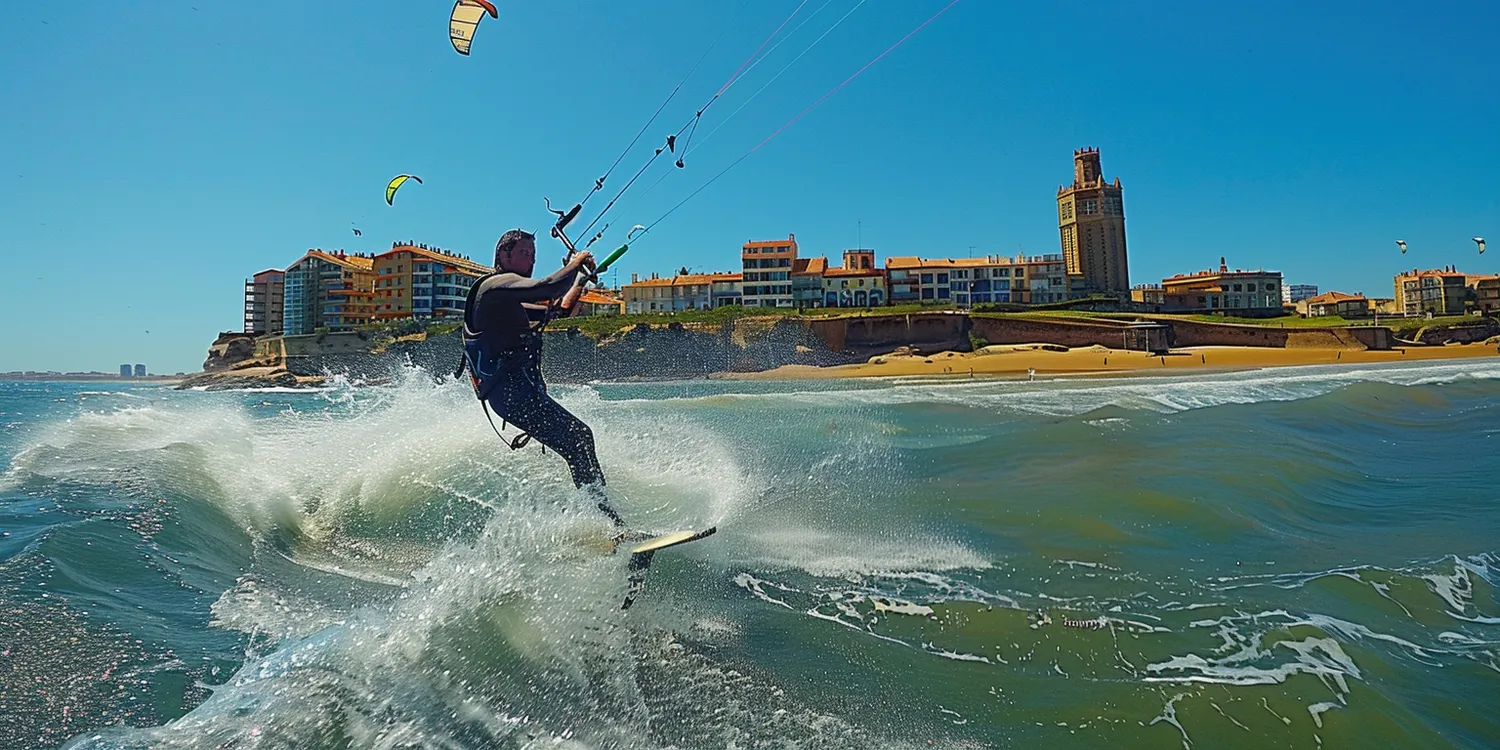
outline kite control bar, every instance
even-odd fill
[[[551,208],[550,201],[544,198],[547,205],[547,210],[558,217],[550,233],[555,238],[562,242],[568,252],[567,259],[570,260],[578,251],[574,243],[566,232],[566,228],[578,215],[582,208],[582,203],[578,204],[566,211]],[[617,248],[604,258],[587,277],[592,283],[597,283],[599,277],[629,249],[630,244],[626,243]]]
[[[573,242],[566,234],[566,228],[578,215],[582,208],[582,203],[577,204],[567,211],[560,210],[551,208],[549,199],[544,198],[548,211],[555,214],[558,218],[550,232],[551,236],[560,240],[568,251],[567,259],[571,259],[577,250]]]

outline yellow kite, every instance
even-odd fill
[[[386,187],[385,196],[388,205],[393,205],[393,199],[396,192],[403,183],[410,179],[422,184],[422,180],[418,177],[413,175],[402,174],[397,176],[390,181]]]

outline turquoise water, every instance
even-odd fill
[[[719,524],[718,535],[659,554],[636,608],[621,614],[625,560],[598,551],[607,530],[551,453],[502,449],[465,386],[415,373],[389,386],[304,392],[199,393],[144,386],[3,383],[0,399],[0,747],[153,748],[670,748],[1013,747],[1038,742],[1074,747],[1493,747],[1500,743],[1500,500],[1494,456],[1500,436],[1500,360],[1401,366],[1288,369],[1231,375],[1052,381],[605,384],[556,390],[596,431],[612,494],[634,525],[657,530]]]

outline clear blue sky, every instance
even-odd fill
[[[286,266],[310,247],[381,251],[397,239],[419,240],[488,260],[497,235],[512,226],[546,230],[542,197],[577,202],[716,35],[729,31],[611,180],[621,186],[652,145],[685,121],[801,0],[496,1],[502,17],[482,24],[470,58],[457,55],[447,41],[448,0],[154,0],[148,3],[20,0],[0,5],[0,71],[6,111],[0,121],[1,369],[108,369],[143,361],[155,372],[195,371],[215,333],[241,326],[242,281],[258,269]],[[1477,257],[1471,235],[1500,239],[1500,73],[1494,37],[1500,18],[1495,2],[1025,3],[965,0],[686,205],[631,251],[619,271],[734,270],[740,242],[796,234],[805,254],[836,256],[859,237],[880,254],[946,256],[1057,252],[1054,190],[1070,179],[1073,148],[1100,146],[1106,176],[1124,181],[1132,281],[1207,268],[1226,255],[1231,266],[1278,268],[1290,282],[1387,296],[1397,268],[1456,264],[1464,271],[1500,272],[1500,250]],[[617,229],[651,221],[949,1],[869,0],[653,190],[654,170],[625,198]],[[713,106],[699,131],[700,140],[858,0],[835,0]],[[383,184],[402,171],[422,176],[386,207]],[[555,245],[543,245],[543,264],[561,257]],[[826,1],[810,0],[790,29]]]

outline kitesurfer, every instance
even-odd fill
[[[465,349],[465,361],[478,397],[502,419],[524,431],[510,446],[517,449],[533,438],[562,456],[568,462],[575,486],[589,490],[595,496],[598,507],[618,526],[625,525],[602,491],[606,481],[597,457],[592,429],[549,396],[541,371],[542,329],[553,316],[570,317],[575,311],[596,264],[588,251],[577,252],[561,269],[542,279],[532,279],[536,251],[534,235],[519,229],[508,230],[497,242],[494,259],[495,272],[477,281],[469,293],[462,332]]]

